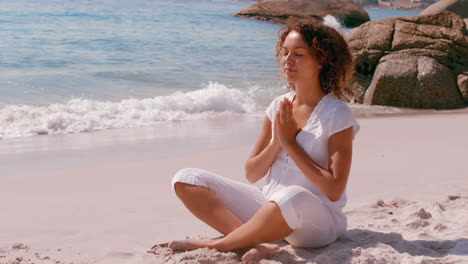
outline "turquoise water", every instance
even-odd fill
[[[276,75],[272,43],[279,25],[230,16],[250,3],[182,0],[175,1],[147,0],[50,1],[44,2],[26,0],[3,2],[0,15],[1,53],[0,101],[3,105],[23,103],[39,105],[65,102],[72,98],[81,98],[113,101],[131,98],[146,98],[178,91],[198,90],[212,80],[235,88],[246,87],[253,83],[271,85],[271,77]]]
[[[278,79],[278,67],[273,56],[279,24],[231,16],[237,11],[251,4],[247,2],[191,0],[96,0],[2,1],[0,3],[0,81],[0,138],[6,138],[39,134],[79,132],[101,129],[150,125],[156,122],[206,118],[216,113],[230,112],[240,114],[261,112],[273,98],[284,91]],[[367,9],[372,19],[405,15],[415,15],[419,13],[414,11]]]
[[[387,9],[369,8],[364,9],[367,11],[369,15],[371,20],[375,20],[380,19],[392,17],[407,16],[413,16],[417,15],[421,12],[419,11],[405,10],[391,9]]]

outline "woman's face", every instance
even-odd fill
[[[282,69],[285,74],[288,81],[293,83],[311,81],[315,81],[319,76],[321,66],[312,53],[311,53],[307,43],[299,32],[295,31],[291,31],[286,37],[282,47],[281,62]]]

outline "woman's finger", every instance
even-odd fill
[[[276,115],[274,125],[275,125],[274,130],[275,131],[277,131],[279,126],[281,122],[280,120],[281,116],[280,115],[280,111],[278,111]]]
[[[285,122],[287,122],[283,125],[289,126],[291,122],[290,110],[290,106],[289,101],[285,101],[284,108]]]
[[[281,103],[279,111],[280,113],[280,120],[282,125],[285,125],[286,119],[286,117],[285,104],[284,99]]]
[[[289,102],[288,105],[288,114],[290,121],[291,125],[294,125],[295,123],[295,121],[293,117],[292,109],[293,107],[291,102]]]
[[[286,99],[284,103],[284,108],[285,124],[283,125],[289,125],[291,120],[290,121],[289,110],[289,100]]]

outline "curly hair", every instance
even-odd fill
[[[324,24],[322,17],[311,17],[309,18],[288,18],[286,25],[278,31],[279,39],[276,45],[276,59],[280,63],[282,54],[282,48],[287,35],[292,31],[299,32],[308,45],[310,51],[318,60],[322,67],[319,76],[321,89],[326,94],[332,92],[338,97],[343,99],[343,92],[347,83],[351,81],[354,73],[354,62],[347,43],[341,34],[333,28]],[[289,83],[288,89],[295,89],[294,83]]]

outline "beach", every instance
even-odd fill
[[[179,131],[186,142],[173,142],[155,136],[142,139],[141,133],[150,133],[152,128],[142,129],[134,141],[128,131],[120,130],[68,135],[42,142],[43,137],[33,137],[27,147],[11,144],[1,157],[3,174],[0,180],[0,199],[2,203],[0,226],[0,263],[240,263],[239,253],[222,253],[206,249],[175,253],[166,248],[149,249],[156,244],[186,237],[216,237],[218,233],[192,216],[177,199],[170,185],[172,176],[183,167],[198,167],[244,182],[243,165],[259,132],[262,116],[232,122],[219,122],[197,121],[166,125],[167,133],[174,137],[174,131]],[[467,170],[465,159],[468,114],[464,110],[452,113],[407,115],[377,117],[358,117],[361,129],[354,142],[353,164],[347,189],[349,201],[345,211],[349,221],[348,232],[334,244],[320,249],[297,249],[279,241],[281,250],[264,263],[466,263],[468,259],[468,217],[468,199]],[[155,146],[159,139],[169,143]],[[92,144],[93,138],[102,144]],[[12,149],[23,149],[16,154]],[[232,123],[237,125],[233,133]],[[109,143],[102,143],[105,137]]]
[[[187,167],[202,168],[245,183],[244,165],[259,135],[267,107],[274,98],[287,92],[285,80],[278,75],[280,68],[274,57],[280,24],[231,16],[252,3],[235,1],[95,0],[54,0],[47,3],[30,0],[3,2],[0,17],[1,33],[0,97],[0,264],[80,264],[239,263],[244,250],[223,253],[205,248],[187,252],[174,252],[158,244],[189,237],[214,238],[220,234],[193,216],[175,196],[170,181],[176,172]],[[468,108],[453,110],[413,109],[371,105],[349,104],[361,127],[354,141],[353,160],[347,188],[348,203],[344,210],[348,218],[348,231],[334,243],[319,249],[295,248],[279,240],[280,251],[260,263],[379,264],[422,263],[427,264],[468,263],[468,187],[466,158],[468,122]],[[419,11],[366,8],[371,20],[418,15]],[[343,27],[334,16],[325,18],[344,35],[352,29]],[[263,179],[254,184],[260,188],[265,183]]]

